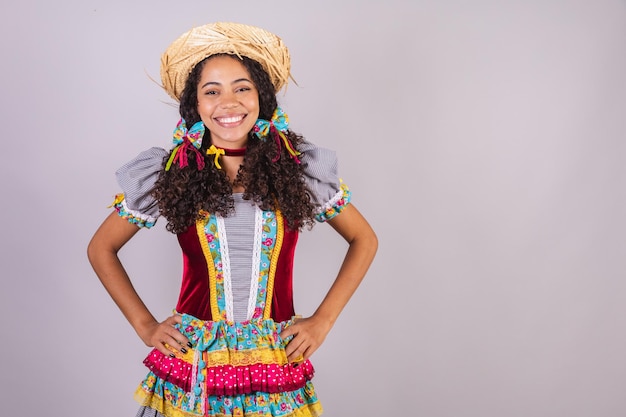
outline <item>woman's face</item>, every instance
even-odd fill
[[[227,56],[217,56],[207,60],[202,70],[197,88],[197,111],[205,125],[211,133],[212,144],[218,147],[227,148],[241,148],[246,146],[249,134],[258,118],[259,114],[259,97],[257,89],[246,69],[239,59]]]

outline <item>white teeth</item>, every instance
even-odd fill
[[[234,123],[242,120],[243,119],[243,115],[238,116],[223,118],[217,118],[217,120],[221,123]]]

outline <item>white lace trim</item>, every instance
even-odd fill
[[[253,244],[252,266],[251,271],[251,280],[247,316],[247,320],[251,320],[255,312],[259,282],[259,278],[262,240],[263,230],[263,224],[264,220],[263,215],[263,211],[257,206],[255,206],[255,232]]]
[[[189,394],[190,396],[189,404],[194,404],[196,399],[195,390],[197,382],[198,366],[200,351],[199,349],[194,349],[194,356],[192,369],[191,382],[191,390]],[[202,385],[199,387],[202,388]]]
[[[232,282],[227,236],[223,216],[216,216],[217,224],[217,228],[220,244],[220,251],[224,284],[225,305],[226,313],[226,319],[230,321],[234,321],[233,301]]]
[[[323,213],[325,212],[336,205],[339,200],[344,197],[344,190],[340,188],[340,189],[327,203],[323,205],[318,207],[318,210],[316,214]]]
[[[126,199],[125,199],[121,201],[121,204],[125,212],[131,215],[135,218],[140,219],[148,223],[155,223],[157,219],[157,218],[151,216],[131,209],[127,206]]]

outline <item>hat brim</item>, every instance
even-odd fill
[[[257,27],[237,23],[225,22],[217,22],[193,28],[179,37],[168,47],[162,56],[160,72],[163,87],[172,98],[179,101],[187,79],[194,67],[200,62],[213,55],[220,54],[229,54],[252,59],[258,62],[268,74],[273,84],[275,93],[279,92],[287,83],[290,76],[290,56],[287,48],[279,37],[272,33]]]

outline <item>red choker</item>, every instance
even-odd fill
[[[247,148],[230,149],[224,148],[218,148],[216,149],[220,149],[224,151],[224,156],[243,156],[246,154]]]

